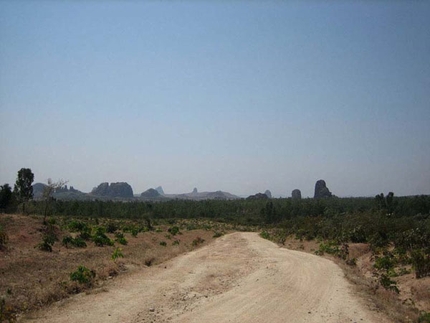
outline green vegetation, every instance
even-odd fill
[[[8,211],[13,201],[13,197],[12,189],[9,184],[5,184],[1,186],[0,187],[0,211]]]
[[[32,169],[26,168],[21,168],[18,172],[16,182],[14,188],[14,193],[18,200],[18,201],[22,203],[22,209],[23,213],[27,213],[25,207],[27,202],[33,198],[33,189],[32,184],[34,179],[34,175],[31,170]]]
[[[95,272],[89,269],[84,266],[80,265],[76,271],[71,273],[70,276],[70,280],[79,282],[81,284],[91,285],[93,280],[95,277]]]
[[[105,234],[106,232],[105,228],[101,227],[97,227],[96,229],[95,227],[94,233],[91,239],[95,244],[96,245],[101,247],[105,245],[112,246],[114,245],[114,241],[112,240]]]
[[[67,248],[69,248],[69,246],[80,248],[84,248],[88,246],[87,245],[85,241],[83,239],[78,236],[79,237],[74,238],[70,236],[65,236],[64,238],[63,236],[62,245],[63,245]]]
[[[422,312],[419,317],[418,322],[419,323],[430,323],[430,313],[426,312]]]
[[[127,243],[122,233],[116,233],[120,230],[131,233],[135,236],[140,232],[154,230],[153,223],[163,220],[173,225],[167,230],[169,238],[181,233],[181,225],[174,224],[180,219],[200,219],[213,220],[231,225],[237,230],[249,228],[250,226],[259,227],[263,230],[262,236],[279,243],[283,243],[287,237],[292,236],[301,240],[320,240],[321,245],[317,253],[327,253],[340,257],[353,264],[355,260],[349,259],[347,247],[348,243],[368,243],[378,260],[375,270],[391,277],[393,273],[382,268],[388,264],[379,263],[388,259],[384,252],[391,248],[390,260],[394,268],[401,265],[412,265],[418,278],[430,275],[430,196],[397,197],[391,192],[385,196],[381,194],[373,198],[356,198],[292,199],[209,201],[195,201],[179,200],[155,203],[145,202],[83,201],[68,201],[54,200],[51,205],[51,214],[86,219],[110,219],[104,226],[97,229],[91,234],[91,229],[82,221],[72,220],[68,225],[70,231],[80,233],[79,237],[86,242],[90,239],[100,246],[114,244],[105,233],[114,233],[117,242],[123,244]],[[32,201],[32,209],[39,214],[44,214],[44,202]],[[120,226],[117,222],[125,219],[136,220],[142,225]],[[191,230],[197,227],[189,222],[182,229]],[[161,232],[161,228],[156,228],[156,232]]]
[[[58,237],[57,232],[58,228],[54,225],[54,221],[48,222],[43,221],[46,223],[42,229],[41,228],[42,236],[42,242],[36,245],[36,247],[40,250],[45,251],[52,252],[52,248],[55,243],[55,242],[59,240]]]
[[[124,256],[122,252],[122,249],[118,247],[116,247],[112,255],[112,260],[115,261],[119,258],[123,258]]]

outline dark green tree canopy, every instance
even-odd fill
[[[0,210],[4,210],[11,204],[12,198],[12,189],[9,184],[5,184],[1,186],[0,187]]]
[[[18,171],[17,178],[14,188],[14,191],[18,199],[22,201],[27,201],[33,198],[33,189],[32,184],[34,179],[34,175],[31,170],[32,169],[26,168],[22,168]]]

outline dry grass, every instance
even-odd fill
[[[17,215],[10,215],[0,214],[0,224],[8,236],[9,240],[5,248],[0,251],[0,300],[4,299],[8,314],[20,313],[35,310],[53,302],[66,298],[71,294],[87,291],[94,287],[102,287],[109,283],[115,276],[132,272],[153,265],[157,264],[196,248],[192,243],[198,236],[205,240],[204,245],[213,240],[214,231],[210,229],[212,224],[206,224],[206,229],[185,230],[185,223],[178,224],[184,227],[181,231],[181,235],[172,236],[167,233],[168,226],[157,226],[158,232],[151,231],[140,233],[135,238],[129,233],[123,233],[129,244],[121,245],[98,247],[88,240],[86,248],[67,248],[61,244],[62,237],[70,234],[67,230],[58,228],[65,219],[57,219],[58,236],[59,241],[54,244],[52,252],[42,251],[34,247],[42,241],[43,227],[42,218]],[[70,281],[70,273],[77,270],[78,265],[82,265],[96,272],[96,277],[92,284],[84,285]],[[116,247],[121,247],[124,258],[119,258],[114,262],[111,257]],[[196,228],[200,224],[195,222],[190,228]],[[159,245],[161,241],[166,241],[166,246]],[[113,240],[114,234],[107,234]],[[215,227],[217,231],[224,228]]]

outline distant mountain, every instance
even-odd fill
[[[162,187],[160,186],[158,186],[155,190],[161,195],[165,195],[165,194]]]
[[[198,200],[228,200],[237,199],[241,198],[237,196],[230,193],[221,191],[209,192],[199,192],[197,188],[196,189],[195,187],[191,193],[177,194],[166,194],[166,197],[168,197],[172,199],[177,199]]]
[[[69,189],[67,185],[63,187],[59,188],[54,192],[53,197],[57,199],[64,200],[86,200],[90,198],[87,194],[75,189],[71,185]],[[43,197],[43,193],[45,189],[47,186],[47,184],[41,183],[35,183],[33,186],[33,197],[35,200],[42,199]]]
[[[124,198],[126,199],[133,198],[133,191],[131,187],[128,183],[124,182],[111,183],[111,184],[104,182],[105,183],[101,183],[98,187],[94,188],[90,194],[94,196],[104,197],[111,198]]]
[[[272,198],[272,195],[270,190],[266,190],[264,194],[269,198]]]
[[[246,199],[249,200],[268,199],[270,198],[265,194],[261,193],[256,193],[258,194],[248,196]]]
[[[33,189],[33,198],[37,200],[37,199],[41,199],[43,196],[44,189],[45,189],[47,185],[43,183],[36,183],[32,185]]]
[[[53,196],[54,198],[62,200],[92,200],[96,199],[105,200],[122,200],[163,201],[175,199],[194,200],[225,200],[240,199],[240,197],[227,192],[220,191],[208,192],[199,192],[197,188],[194,188],[192,192],[180,194],[165,194],[162,187],[160,186],[155,189],[151,188],[143,192],[139,195],[134,196],[132,188],[128,183],[123,182],[112,183],[104,182],[95,187],[90,193],[85,193],[75,189],[71,186],[69,189],[67,185],[59,189],[57,189]],[[36,183],[33,185],[34,199],[42,199],[44,190],[47,185],[43,183]]]

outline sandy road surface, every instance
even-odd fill
[[[105,322],[128,322],[132,323],[153,322],[208,322],[269,322],[274,323],[297,322],[389,322],[379,314],[371,310],[354,295],[352,288],[345,279],[340,268],[330,261],[305,253],[283,249],[253,233],[234,233],[219,238],[212,244],[169,261],[159,266],[144,269],[137,273],[118,279],[110,285],[108,291],[89,295],[79,295],[63,303],[59,303],[23,321],[34,322]]]

